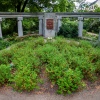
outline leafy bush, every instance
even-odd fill
[[[48,60],[50,60],[48,65],[46,69],[48,74],[49,74],[49,77],[52,82],[58,85],[58,90],[57,92],[61,94],[64,93],[70,93],[77,90],[81,85],[82,77],[81,71],[75,70],[70,69],[69,66],[69,65],[65,57],[64,58],[64,54],[56,54],[50,59]]]
[[[40,47],[42,44],[43,46],[43,39],[42,38],[36,39],[38,40],[34,39],[34,43],[32,38],[32,40],[29,41],[31,42],[24,41],[26,42],[21,42],[20,44],[16,44],[16,46],[15,46],[11,49],[12,55],[13,53],[12,62],[14,63],[16,71],[12,76],[11,82],[14,83],[13,86],[16,90],[22,90],[20,91],[25,90],[30,91],[38,87],[37,84],[38,86],[38,82],[41,82],[39,78],[38,79],[38,75],[40,71],[39,67],[40,63],[40,62],[39,58],[36,57],[34,51],[34,49],[38,47],[38,43]]]
[[[46,45],[45,44],[41,50],[41,46],[39,47],[34,51],[37,57],[40,59],[41,63],[42,64],[46,64],[50,63],[50,59],[52,59],[54,55],[54,53],[58,54],[58,51],[54,46],[47,44]]]
[[[17,27],[16,29],[17,25],[17,20],[14,18],[10,19],[4,19],[2,23],[2,25],[3,37],[7,37],[5,36],[10,35],[10,36],[14,33],[12,32],[17,32]]]
[[[20,91],[25,90],[30,91],[36,88],[37,88],[37,84],[39,79],[38,80],[37,73],[28,67],[21,67],[23,68],[18,69],[14,74],[12,79],[9,81],[13,82],[13,87],[17,90],[22,90]]]
[[[38,25],[39,23],[37,18],[33,18],[35,19],[31,18],[26,19],[28,18],[24,18],[23,23],[23,30],[28,31],[34,31],[38,30]]]
[[[96,69],[96,73],[99,74],[100,74],[100,48],[96,48],[95,53],[92,55],[94,56],[91,61],[92,61],[92,64],[93,62]]]
[[[0,64],[6,64],[6,65],[11,63],[12,61],[12,54],[10,50],[4,50],[0,52]]]
[[[8,41],[6,41],[2,39],[0,39],[0,50],[7,48],[9,45],[10,47],[10,42]]]
[[[16,29],[17,25],[17,20],[14,18],[10,19],[4,19],[2,25],[3,36],[5,37],[9,35],[10,36],[12,36],[14,32],[17,32],[17,27]],[[28,18],[24,18],[23,23],[23,30],[26,31],[34,31],[38,30],[38,27],[39,23],[38,18],[33,18],[35,19],[31,18],[26,19]]]
[[[66,71],[61,73],[63,73],[63,76],[62,76],[57,80],[58,90],[57,92],[61,94],[63,93],[67,93],[66,92],[70,94],[71,92],[76,91],[81,85],[82,87],[82,83],[81,79],[82,81],[82,76],[80,71],[79,70],[75,70],[69,69]]]
[[[59,35],[70,38],[74,38],[78,37],[78,27],[77,22],[68,21],[67,23],[62,24],[62,27],[61,25],[60,29],[58,33],[58,37]]]
[[[70,67],[73,69],[77,68],[81,71],[83,76],[84,76],[85,79],[93,80],[94,79],[95,69],[96,69],[92,63],[90,62],[88,57],[80,56],[82,57],[80,57],[76,55],[75,57],[71,59],[71,62]],[[88,61],[88,65],[87,63]]]
[[[94,45],[92,46],[100,48],[100,41],[98,41],[92,44]]]
[[[87,32],[84,28],[83,31],[83,36],[86,36]]]
[[[10,70],[11,72],[10,66],[7,66],[2,64],[1,66],[0,64],[0,86],[5,84],[8,83],[8,79],[9,80],[11,75]]]
[[[89,18],[85,20],[84,21],[84,29],[90,32],[97,33],[99,33],[99,29],[100,23],[98,19]]]
[[[44,39],[40,37],[38,38],[28,38],[30,39],[16,44],[11,47],[7,50],[2,50],[4,51],[0,52],[0,65],[4,64],[5,66],[11,63],[15,64],[14,65],[14,71],[12,74],[12,78],[10,78],[10,80],[13,86],[16,90],[25,90],[30,91],[36,88],[40,82],[41,81],[39,77],[41,72],[41,69],[46,69],[46,73],[51,82],[58,86],[58,93],[70,93],[77,90],[78,89],[82,86],[82,80],[84,79],[89,80],[93,80],[96,75],[96,74],[100,73],[100,48],[94,48],[91,44],[90,42],[83,40],[77,40],[77,41],[70,39],[56,37],[56,39],[54,40],[44,40]]]

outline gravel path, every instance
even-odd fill
[[[70,95],[62,96],[64,95],[58,95],[54,93],[36,93],[38,94],[35,93],[31,93],[33,92],[29,93],[19,93],[14,91],[10,88],[6,87],[1,88],[0,91],[0,100],[100,100],[100,86],[98,86],[94,89],[87,89],[80,92],[74,93]]]

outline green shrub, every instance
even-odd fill
[[[38,19],[36,18],[32,19],[34,18],[27,18],[29,19],[25,18],[23,21],[23,29],[26,31],[34,31],[38,30]]]
[[[62,27],[61,25],[60,29],[58,33],[58,37],[59,35],[70,38],[74,38],[78,37],[78,27],[77,22],[68,21],[67,23],[62,24]]]
[[[75,69],[73,70],[69,68],[69,65],[65,57],[64,58],[64,54],[59,52],[60,53],[57,53],[49,59],[49,62],[46,68],[47,72],[49,76],[49,79],[54,83],[58,85],[58,90],[57,92],[61,94],[64,93],[70,93],[77,90],[81,85],[82,77],[81,71],[79,71]]]
[[[10,66],[7,66],[2,64],[1,66],[0,64],[0,86],[5,84],[8,83],[9,80],[11,75],[10,70],[11,72]]]
[[[84,28],[82,34],[83,32],[83,36],[86,36],[87,32]]]
[[[6,64],[6,65],[11,63],[12,61],[12,54],[10,50],[4,50],[0,52],[0,64]]]
[[[78,68],[81,72],[85,79],[93,80],[94,78],[95,73],[95,69],[96,69],[92,63],[90,62],[88,57],[83,56],[79,57],[78,56],[74,57],[71,61],[70,67],[73,69]],[[87,63],[88,63],[88,64],[87,65]]]
[[[37,73],[30,68],[28,67],[24,67],[23,65],[23,67],[18,69],[14,74],[11,80],[10,80],[13,84],[14,89],[21,91],[24,90],[30,91],[39,87],[37,85],[39,81]]]
[[[54,55],[54,53],[57,54],[59,53],[57,49],[53,46],[49,44],[45,44],[45,45],[41,47],[42,46],[39,47],[35,50],[34,51],[36,56],[40,59],[41,63],[42,64],[46,64],[50,63],[50,59],[52,59]]]
[[[8,41],[1,39],[0,40],[0,50],[4,49],[11,45],[12,44]]]
[[[10,50],[2,50],[0,53],[0,65],[5,64],[5,66],[11,63],[15,64],[14,65],[13,70],[14,68],[14,72],[12,72],[12,78],[10,78],[11,83],[16,90],[23,90],[30,91],[36,88],[37,87],[40,80],[41,69],[46,69],[46,73],[48,77],[52,83],[58,86],[58,93],[70,93],[77,90],[78,89],[83,85],[81,84],[83,79],[88,80],[93,80],[96,75],[96,74],[100,73],[100,48],[94,48],[91,44],[90,42],[83,40],[79,40],[75,41],[74,39],[68,39],[61,37],[56,37],[56,39],[48,40],[45,39],[45,42],[43,38],[39,37],[40,38],[30,38],[29,40],[23,41],[14,45],[10,47]]]
[[[91,60],[93,64],[94,62],[94,66],[96,69],[96,73],[99,74],[100,74],[100,48],[96,48],[95,51],[96,52],[92,55],[94,56]]]
[[[10,19],[4,19],[2,25],[3,37],[5,37],[9,35],[10,36],[14,33],[12,32],[17,32],[17,27],[16,29],[17,25],[17,20],[14,18]]]
[[[63,74],[58,80],[57,78],[58,91],[57,92],[61,94],[63,93],[67,93],[66,92],[70,94],[71,92],[76,91],[81,85],[82,87],[82,83],[81,79],[82,81],[82,76],[80,71],[78,70],[67,69],[69,70],[62,72]]]
[[[100,41],[96,41],[98,42],[93,43],[93,46],[99,48],[100,48]]]
[[[98,19],[89,18],[85,20],[84,21],[84,29],[90,32],[97,33],[99,33],[99,29],[100,23]]]
[[[55,55],[50,58],[52,59],[49,59],[49,62],[46,68],[47,71],[49,75],[50,80],[54,81],[52,82],[56,82],[56,80],[60,78],[62,76],[63,72],[67,70],[68,69],[68,65],[65,58],[62,54],[58,53],[60,54],[55,54]]]

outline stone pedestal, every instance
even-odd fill
[[[43,36],[47,38],[48,37],[55,37],[56,29],[56,20],[55,13],[45,13],[44,16],[43,27],[44,25],[44,31],[43,29],[44,33]]]
[[[2,27],[1,29],[2,18],[0,16],[0,38],[2,38]]]
[[[19,37],[23,36],[23,30],[22,23],[23,17],[18,17],[17,21],[18,19],[18,35]]]
[[[78,30],[78,37],[82,37],[83,27],[83,17],[78,17],[78,23],[79,21]]]

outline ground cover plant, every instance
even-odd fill
[[[22,37],[17,37],[17,33],[14,33],[13,36],[8,36],[5,38],[4,39],[0,38],[0,50],[6,49],[7,48],[13,44],[23,41],[29,40],[34,37],[40,37],[36,34],[32,34],[34,35],[30,34],[25,35]]]
[[[8,83],[9,78],[11,77],[10,70],[11,70],[10,67],[2,64],[0,66],[0,86],[1,86],[6,83]]]
[[[53,85],[57,85],[58,88],[57,93],[61,94],[65,93],[71,93],[78,90],[78,89],[82,88],[85,84],[83,80],[87,80],[94,81],[96,78],[98,73],[99,75],[100,73],[100,48],[98,47],[93,47],[90,42],[83,40],[73,40],[60,37],[58,37],[54,39],[49,40],[41,37],[36,37],[38,38],[29,38],[29,39],[15,44],[10,47],[10,49],[7,49],[0,51],[0,72],[2,72],[4,77],[3,78],[0,84],[2,85],[3,84],[7,83],[11,84],[12,87],[17,90],[24,91],[22,90],[29,91],[40,88],[39,87],[39,84],[43,84],[43,80],[40,78],[40,74],[42,69],[46,70],[47,76]],[[2,78],[2,75],[0,75],[0,78]],[[1,69],[4,68],[4,70]],[[7,73],[6,75],[4,74]]]
[[[4,49],[11,45],[11,43],[2,39],[0,39],[0,50]]]

